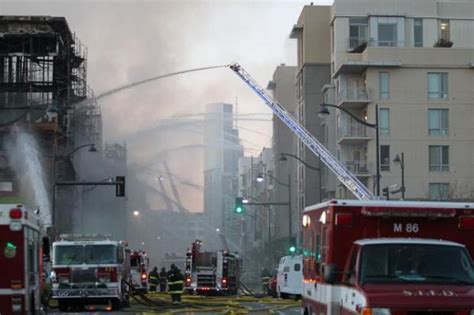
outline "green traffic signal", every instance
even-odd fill
[[[289,252],[291,253],[295,253],[296,251],[296,247],[292,245],[292,246],[289,247]]]
[[[241,197],[236,197],[235,200],[234,212],[238,214],[242,214],[244,209],[243,206],[243,198]]]

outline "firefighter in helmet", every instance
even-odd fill
[[[267,290],[268,284],[271,278],[271,274],[266,267],[262,270],[261,277],[261,282],[262,288],[264,292]]]
[[[149,282],[149,291],[152,292],[156,292],[156,290],[158,283],[159,279],[159,275],[157,269],[157,267],[155,266],[148,276]]]
[[[162,268],[159,274],[159,288],[160,292],[166,292],[167,284],[167,280],[168,274],[165,268],[166,267],[162,267]]]
[[[178,268],[173,264],[172,264],[168,273],[168,290],[171,296],[174,305],[175,304],[180,304],[181,302],[181,296],[183,292],[184,282],[184,277],[179,268]]]

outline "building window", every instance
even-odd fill
[[[428,99],[447,99],[448,97],[448,73],[428,73]]]
[[[10,181],[0,181],[0,192],[12,192],[13,190],[13,183]]]
[[[419,18],[415,19],[414,20],[414,46],[417,47],[423,47],[423,20]]]
[[[380,163],[381,171],[390,171],[390,146],[388,145],[381,145],[380,148]]]
[[[449,183],[429,183],[429,199],[432,200],[445,200],[449,199]]]
[[[450,40],[450,24],[449,20],[440,20],[439,27],[439,34],[441,39],[448,41]]]
[[[385,47],[396,47],[398,42],[397,35],[397,24],[395,23],[379,23],[378,26],[378,46]]]
[[[449,131],[449,109],[428,109],[428,123],[429,135],[438,136],[444,136],[448,135]]]
[[[387,72],[379,72],[379,99],[389,99],[389,73]]]
[[[436,145],[432,146],[429,146],[429,171],[432,172],[445,172],[449,171],[449,146],[445,146]]]
[[[353,49],[358,47],[365,43],[367,43],[368,39],[368,18],[350,18],[349,21],[349,37],[350,35],[349,45],[350,49]]]
[[[389,136],[390,134],[390,109],[384,108],[383,109],[379,109],[379,131],[381,136]]]

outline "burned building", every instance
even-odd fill
[[[45,16],[0,16],[0,201],[17,200],[22,203],[26,197],[21,189],[21,181],[32,181],[28,176],[19,176],[18,171],[12,169],[12,163],[8,160],[7,147],[8,143],[18,141],[15,136],[19,129],[25,131],[36,139],[38,159],[42,165],[50,207],[41,211],[50,211],[52,220],[45,224],[54,224],[58,232],[70,230],[73,223],[71,212],[74,208],[73,197],[77,192],[77,186],[57,187],[55,199],[52,192],[54,180],[74,180],[76,176],[75,149],[93,138],[100,149],[101,143],[101,121],[92,119],[94,132],[88,137],[79,137],[78,132],[80,120],[74,119],[74,115],[79,112],[86,116],[90,113],[97,116],[97,111],[92,113],[91,109],[98,107],[86,99],[91,96],[87,86],[86,59],[86,50],[71,30],[65,18]],[[28,183],[34,191],[36,183]]]

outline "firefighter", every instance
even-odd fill
[[[159,274],[159,284],[160,292],[166,292],[167,282],[167,273],[165,267],[162,267],[162,268]]]
[[[261,277],[261,283],[263,291],[266,292],[268,285],[269,282],[271,278],[271,275],[267,268],[265,268],[262,270]]]
[[[151,272],[150,272],[148,277],[149,281],[149,291],[152,292],[156,292],[156,289],[158,284],[159,278],[159,276],[156,265]]]
[[[173,304],[180,304],[181,302],[181,296],[183,292],[184,281],[184,277],[180,270],[173,264],[172,264],[168,273],[168,289],[172,299]]]

